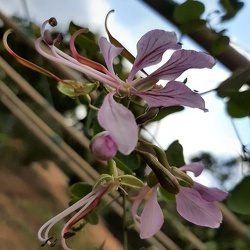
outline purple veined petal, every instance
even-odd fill
[[[202,198],[203,199],[209,202],[220,201],[224,200],[228,194],[228,193],[224,191],[217,188],[213,188],[207,187],[199,183],[195,182],[192,188],[199,192]]]
[[[171,49],[179,49],[182,47],[177,42],[176,32],[167,32],[163,30],[159,30],[155,29],[157,30],[151,30],[141,37],[137,44],[137,55],[135,59],[134,63],[128,78],[128,81],[132,81],[133,78],[137,72],[145,67],[147,67],[155,64],[160,62],[162,60],[162,56],[166,50]]]
[[[196,177],[200,175],[204,169],[204,165],[200,162],[193,162],[195,163],[191,163],[187,165],[180,167],[179,170],[184,171],[182,172],[187,171],[193,172],[194,176]]]
[[[219,227],[219,226],[222,221],[222,214],[220,210],[213,202],[209,202],[205,200],[204,201],[198,191],[193,188],[180,187],[180,192],[176,195],[176,207],[178,212],[182,217],[188,221],[197,225],[215,228]]]
[[[134,87],[137,87],[146,82],[153,80],[174,80],[178,77],[184,72],[189,69],[191,69],[212,68],[215,64],[216,63],[215,59],[211,56],[203,52],[199,52],[192,50],[185,50],[181,49],[183,50],[178,50],[174,52],[169,60],[159,68],[152,73],[148,76],[142,79],[135,84]]]
[[[117,103],[113,98],[115,92],[111,92],[105,97],[102,105],[97,115],[98,121],[101,126],[106,130],[117,146],[120,152],[126,155],[130,154],[135,148],[137,144],[138,140],[138,129],[133,113],[121,104]]]
[[[208,111],[205,107],[205,103],[202,97],[198,94],[194,92],[185,85],[184,83],[175,81],[170,81],[164,88],[160,90],[152,91],[140,91],[131,90],[130,93],[139,96],[143,99],[148,103],[149,107],[167,107],[171,106],[180,105],[186,106],[194,108],[198,108],[204,111]]]
[[[108,69],[110,73],[114,74],[115,75],[113,67],[113,59],[117,56],[122,52],[123,48],[120,48],[116,47],[109,42],[108,41],[106,38],[102,37],[101,37],[98,42],[101,52],[102,53]]]
[[[144,239],[152,236],[158,232],[162,226],[164,222],[164,218],[162,210],[158,203],[157,198],[157,190],[158,186],[156,186],[152,188],[152,192],[143,209],[140,220],[141,222],[140,238]]]

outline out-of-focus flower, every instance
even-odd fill
[[[58,222],[79,209],[80,209],[64,226],[61,232],[61,242],[63,250],[70,250],[66,244],[66,239],[69,235],[74,234],[70,230],[76,223],[92,212],[97,205],[102,196],[108,193],[116,187],[117,187],[117,183],[113,182],[114,181],[110,181],[93,189],[90,193],[74,204],[65,210],[48,221],[39,229],[38,233],[38,237],[40,241],[44,242],[43,245],[47,244],[51,246],[55,245],[56,241],[58,241],[49,236],[50,229]]]
[[[164,218],[162,210],[158,203],[157,198],[157,193],[158,185],[157,185],[152,188],[148,186],[143,187],[138,195],[134,199],[132,206],[132,212],[133,218],[137,226],[139,227],[140,231],[140,238],[145,239],[143,238],[148,238],[152,236],[159,231],[162,226],[164,222]],[[138,215],[138,211],[139,207],[143,202],[145,199],[145,204],[142,211],[140,216]]]
[[[40,228],[38,232],[38,236],[39,240],[43,242],[42,247],[46,244],[53,246],[56,244],[57,240],[50,236],[49,235],[51,229],[55,224],[69,215],[76,212],[74,216],[65,224],[61,232],[61,242],[63,250],[70,250],[66,243],[66,239],[74,235],[75,233],[69,230],[79,221],[84,218],[95,209],[100,200],[104,195],[109,194],[113,190],[118,188],[122,185],[131,187],[136,188],[142,188],[143,184],[141,180],[131,175],[126,175],[116,176],[116,169],[113,175],[105,174],[101,175],[101,176],[94,186],[92,191],[81,199],[65,210],[48,221]]]
[[[215,203],[217,201],[221,201],[226,198],[227,194],[228,193],[217,188],[210,188],[202,185],[194,181],[192,187],[188,187],[180,186],[179,192],[175,195],[176,199],[176,208],[179,214],[185,219],[197,225],[215,228],[219,227],[219,226],[222,221],[222,213]],[[159,231],[164,222],[164,218],[162,210],[157,201],[157,191],[159,184],[152,187],[147,186],[143,187],[139,194],[133,199],[132,210],[133,218],[140,230],[140,238],[149,238]],[[204,168],[200,162],[186,165],[178,169],[178,171],[192,171],[197,177],[201,174]],[[145,203],[140,216],[138,214],[138,209],[145,199]]]
[[[210,188],[196,182],[195,181],[191,188],[187,187],[180,187],[180,191],[176,196],[176,207],[178,212],[182,217],[191,222],[198,225],[203,226],[214,228],[218,228],[222,220],[222,214],[215,202],[224,200],[228,193],[224,191],[217,188]],[[193,172],[196,177],[200,175],[205,167],[200,163],[193,163],[182,167],[178,170],[185,171],[189,171]]]

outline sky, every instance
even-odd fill
[[[118,38],[130,52],[136,55],[136,43],[143,34],[152,29],[162,29],[170,31],[175,31],[180,35],[175,27],[160,16],[141,1],[137,0],[98,0],[94,1],[84,0],[7,0],[0,0],[0,10],[9,15],[16,15],[29,18],[34,22],[40,24],[45,20],[52,16],[56,17],[59,24],[57,29],[62,30],[66,30],[71,20],[81,26],[88,27],[91,31],[96,32],[105,37],[104,20],[107,13],[112,9],[116,10],[109,18],[108,22],[109,28],[114,37]],[[217,98],[214,92],[203,96],[209,111],[205,113],[197,109],[186,108],[184,112],[180,112],[169,116],[158,124],[153,124],[149,129],[161,146],[165,148],[176,139],[183,145],[185,154],[188,158],[202,151],[206,151],[211,152],[222,158],[231,155],[239,155],[241,151],[241,146],[229,118],[225,112],[225,104],[222,99]],[[250,58],[250,32],[246,32],[250,17],[250,5],[249,1],[245,1],[245,7],[232,21],[221,24],[213,20],[215,27],[219,30],[225,28],[234,45],[244,51],[245,56]],[[213,69],[189,70],[178,79],[183,80],[188,77],[188,86],[192,89],[198,90],[200,93],[214,88],[222,81],[229,77],[231,73],[218,63]],[[241,119],[236,121],[244,143],[250,145],[250,139],[249,120],[245,119]],[[217,0],[202,0],[207,7],[205,15],[218,9]],[[190,49],[203,50],[188,38],[184,38],[182,41],[184,49]],[[27,9],[23,6],[25,1]]]

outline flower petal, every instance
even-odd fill
[[[179,214],[185,219],[197,225],[215,228],[219,227],[219,226],[222,221],[222,214],[220,210],[214,203],[203,200],[201,196],[198,191],[193,188],[180,187],[180,191],[176,196],[176,202],[177,206],[176,207]]]
[[[192,188],[199,192],[202,198],[203,199],[209,202],[217,201],[221,201],[225,199],[228,194],[228,193],[224,191],[217,188],[210,188],[203,185],[199,183],[195,182]]]
[[[101,52],[102,53],[108,69],[112,74],[116,74],[114,73],[113,64],[113,59],[117,56],[122,52],[123,48],[120,48],[116,47],[109,42],[108,42],[106,38],[102,37],[101,37],[98,42]]]
[[[131,81],[136,73],[140,70],[144,68],[155,64],[160,62],[162,58],[162,56],[167,49],[179,49],[182,47],[177,42],[176,32],[167,32],[163,30],[151,30],[141,37],[137,44],[137,56],[135,60],[129,76],[127,81]]]
[[[136,146],[138,141],[138,130],[136,122],[133,113],[121,104],[117,103],[113,98],[115,92],[110,92],[104,99],[103,104],[98,112],[97,118],[100,125],[106,130],[117,146],[120,152],[126,155],[130,154]]]
[[[170,81],[164,88],[160,90],[154,91],[141,91],[141,92],[133,90],[129,91],[133,94],[139,96],[145,100],[148,103],[149,107],[162,107],[160,106],[166,107],[178,105],[188,106],[194,108],[198,108],[207,111],[205,107],[205,103],[202,97],[198,94],[194,92],[181,82],[174,81]]]
[[[140,238],[144,239],[152,236],[158,232],[162,226],[164,222],[164,218],[161,207],[159,205],[157,199],[157,190],[158,186],[155,186],[152,190],[150,197],[146,203],[143,209],[140,220],[141,222]]]
[[[147,194],[150,190],[150,188],[148,186],[144,186],[146,187],[143,187],[138,195],[134,198],[134,202],[133,202],[131,210],[133,218],[135,222],[136,223],[140,225],[138,222],[138,219],[140,222],[140,217],[138,216],[137,211],[140,205]]]
[[[180,170],[184,172],[184,171],[188,171],[193,172],[193,173],[195,176],[196,177],[200,175],[204,169],[204,165],[200,162],[196,162],[180,167],[179,170]]]
[[[215,64],[216,63],[215,59],[211,56],[205,53],[192,50],[179,50],[174,52],[169,60],[163,65],[149,76],[151,78],[161,80],[159,79],[166,80],[173,80],[177,78],[179,76],[185,71],[189,69],[196,68],[196,69],[207,68],[212,68]]]

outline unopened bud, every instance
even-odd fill
[[[143,158],[154,173],[158,180],[161,186],[170,193],[177,194],[179,191],[180,185],[178,181],[172,173],[167,169],[158,161],[156,157],[149,153],[137,150],[135,151],[139,153],[139,154],[143,156]]]
[[[192,187],[194,183],[191,177],[189,176],[184,172],[180,170],[176,167],[171,167],[171,170],[170,170],[173,175],[179,180],[183,182],[189,186],[190,187]]]
[[[155,108],[150,108],[143,114],[136,118],[136,121],[138,125],[142,125],[147,122],[155,118],[157,115],[160,109],[157,107]]]
[[[115,157],[115,156],[117,152],[117,146],[113,140],[107,132],[106,131],[96,135],[92,140],[90,144],[90,149],[95,157],[100,160],[109,160]]]
[[[152,170],[148,176],[147,175],[147,180],[146,181],[148,186],[152,188],[153,187],[158,183],[159,183],[159,182],[156,176]]]

